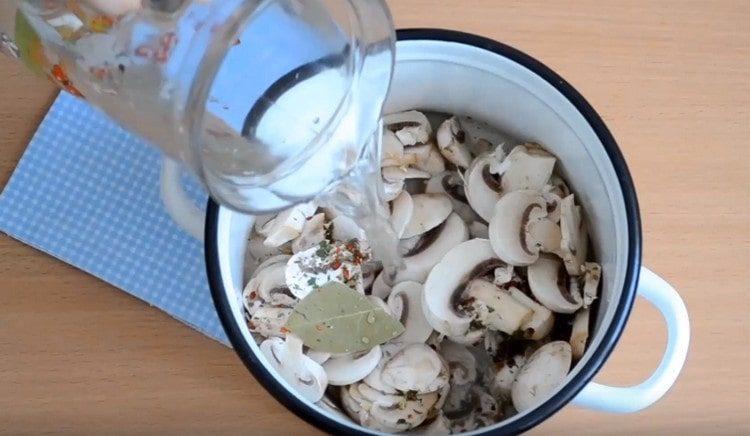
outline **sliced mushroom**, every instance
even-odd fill
[[[342,386],[340,389],[341,404],[345,412],[353,419],[357,422],[361,423],[367,419],[369,415],[369,411],[372,407],[372,403],[362,398],[358,391],[356,389],[356,385],[352,385],[350,386]],[[352,391],[356,392],[356,396],[351,393]]]
[[[473,383],[477,377],[476,360],[474,356],[465,345],[460,344],[450,341],[446,341],[441,344],[440,354],[447,362],[450,373],[450,381],[452,385],[463,385],[469,383]]]
[[[405,160],[411,161],[415,162],[412,165],[417,169],[428,172],[431,175],[435,175],[443,172],[446,170],[445,161],[439,150],[433,145],[433,144],[430,143],[421,145],[409,147],[405,149]]]
[[[438,146],[444,157],[458,167],[466,168],[471,164],[472,158],[471,154],[466,146],[466,134],[456,117],[451,117],[440,125],[436,137]]]
[[[462,335],[452,336],[448,336],[449,340],[459,344],[468,346],[477,344],[480,341],[486,336],[486,331],[484,328],[476,329],[471,329],[471,328]]]
[[[304,224],[300,235],[292,241],[292,247],[293,253],[295,253],[306,250],[317,245],[325,239],[325,216],[323,213],[319,213],[307,219],[307,220]]]
[[[413,211],[408,222],[405,226],[401,236],[404,238],[409,238],[420,235],[440,225],[445,221],[452,211],[452,205],[448,196],[443,194],[419,194],[412,197],[413,207]]]
[[[563,341],[555,341],[542,346],[531,355],[518,373],[511,389],[511,395],[514,406],[520,412],[530,409],[544,401],[556,388],[562,384],[570,369],[572,358],[571,345]]]
[[[408,164],[404,160],[404,146],[395,134],[391,130],[384,129],[382,140],[382,153],[381,165],[382,167],[393,166],[403,166]]]
[[[429,423],[425,423],[423,427],[422,427],[413,433],[422,436],[434,436],[447,435],[451,433],[450,424],[448,420],[445,416],[441,410],[436,417]]]
[[[254,276],[248,283],[243,292],[246,299],[250,300],[259,297],[265,302],[274,306],[283,306],[290,307],[295,304],[296,298],[290,293],[285,281],[285,275],[286,263],[290,257],[283,255],[271,258],[259,266]]]
[[[490,328],[511,335],[522,328],[533,316],[533,311],[523,304],[514,299],[509,291],[497,287],[493,283],[483,279],[474,279],[469,284],[464,292],[470,302],[466,303],[474,308],[480,321]]]
[[[572,194],[562,199],[561,206],[560,225],[562,234],[560,250],[567,270],[570,275],[579,275],[581,272],[581,267],[586,259],[588,251],[588,235],[585,223],[580,206],[575,205],[574,200],[574,195]]]
[[[395,198],[391,204],[391,213],[389,221],[397,237],[401,238],[403,235],[414,213],[414,202],[410,193],[403,190],[399,196]]]
[[[562,238],[560,226],[554,222],[554,220],[544,216],[543,218],[533,219],[528,224],[528,232],[527,241],[534,245],[535,249],[541,251],[549,253],[560,254],[560,246]]]
[[[464,221],[468,223],[480,220],[481,218],[471,207],[468,203],[463,185],[463,181],[458,173],[446,171],[432,176],[427,182],[425,189],[425,193],[442,194],[447,194],[449,197],[453,206],[453,211],[457,213]]]
[[[305,353],[307,357],[308,357],[317,363],[322,365],[325,362],[331,358],[331,353],[324,352],[308,349]]]
[[[404,400],[403,396],[398,394],[391,394],[382,392],[372,387],[366,383],[357,383],[355,388],[357,392],[361,398],[374,404],[387,407],[398,405]]]
[[[257,333],[264,337],[280,337],[284,336],[282,329],[285,325],[293,310],[292,308],[284,307],[265,307],[256,309],[247,323],[251,332]]]
[[[549,335],[554,325],[555,318],[552,312],[544,306],[538,303],[517,288],[511,287],[509,291],[512,297],[519,302],[533,311],[532,317],[525,322],[521,327],[525,338],[533,340],[540,340]]]
[[[583,306],[587,308],[592,304],[597,297],[599,284],[601,277],[601,267],[598,263],[590,262],[586,262],[583,266],[584,277],[583,296]]]
[[[430,272],[425,283],[423,295],[423,306],[426,318],[435,330],[448,336],[462,336],[468,331],[471,321],[471,317],[458,312],[456,306],[466,285],[474,276],[477,270],[484,270],[488,264],[496,260],[495,254],[488,240],[474,239],[462,243],[449,250],[440,262],[435,265]]]
[[[492,246],[499,258],[509,264],[516,266],[523,266],[530,265],[538,258],[541,243],[534,239],[539,234],[531,234],[530,229],[535,228],[535,222],[543,219],[546,214],[546,203],[537,191],[522,190],[508,193],[502,196],[497,203],[489,225],[489,233]]]
[[[388,298],[388,306],[392,315],[398,319],[405,326],[405,332],[396,339],[405,343],[424,343],[429,337],[433,330],[425,318],[422,306],[422,298],[423,286],[419,283],[407,281],[401,282],[394,286]]]
[[[472,153],[477,156],[496,148],[493,144],[510,144],[516,142],[511,137],[500,131],[490,126],[486,123],[471,117],[459,116],[459,123],[467,135],[467,143]],[[503,149],[499,145],[497,148]]]
[[[502,163],[501,167],[494,173],[502,175],[501,184],[503,192],[510,192],[520,190],[541,190],[547,183],[550,179],[557,159],[551,154],[535,144],[526,144],[514,147]]]
[[[382,173],[384,193],[386,201],[392,201],[403,191],[406,178],[407,179],[426,179],[430,178],[430,173],[420,170],[408,167],[391,167],[382,168]]]
[[[266,238],[257,232],[253,231],[248,241],[245,270],[245,275],[248,276],[254,273],[262,262],[272,257],[283,254],[292,254],[291,243],[283,244],[278,247],[269,247],[264,244]]]
[[[580,294],[577,290],[570,287],[570,281],[567,273],[561,261],[556,256],[548,255],[542,255],[536,262],[528,267],[527,271],[528,283],[532,293],[537,300],[543,305],[554,312],[568,314],[573,313],[583,306],[583,300]]]
[[[449,250],[468,239],[468,228],[462,219],[457,214],[451,213],[443,224],[421,235],[412,248],[402,254],[404,258],[404,268],[397,271],[393,282],[409,281],[424,282],[432,269],[444,256]]]
[[[387,129],[393,131],[403,145],[409,146],[426,143],[429,139],[432,133],[432,128],[428,119],[423,113],[412,110],[393,114],[385,115],[382,120]]]
[[[489,391],[496,397],[502,400],[506,400],[510,399],[512,386],[520,369],[524,364],[526,360],[525,356],[522,353],[508,358],[500,363],[502,365],[495,374],[492,384]]]
[[[498,164],[494,154],[487,154],[482,156],[477,157],[469,167],[464,175],[466,196],[469,203],[475,212],[483,219],[488,222],[492,219],[495,210],[495,206],[501,198],[502,190],[499,177],[498,178],[490,172],[490,167],[494,164]]]
[[[589,334],[589,325],[590,311],[587,309],[583,309],[576,313],[573,323],[570,341],[573,359],[579,360],[584,354]]]
[[[314,203],[304,203],[293,207],[282,212],[274,218],[266,223],[259,229],[259,233],[266,236],[264,244],[270,247],[277,247],[298,237],[301,233],[304,225],[308,218],[314,215],[317,207]]]
[[[303,345],[301,340],[293,335],[288,335],[285,341],[279,338],[270,338],[261,343],[260,348],[270,365],[301,395],[310,402],[317,402],[322,398],[328,383],[326,374],[322,367],[311,359],[303,354]]]
[[[380,346],[375,346],[368,352],[360,356],[347,356],[332,358],[323,363],[323,368],[327,375],[329,384],[334,385],[346,385],[354,383],[363,379],[376,367],[382,356]]]
[[[383,382],[396,390],[405,391],[415,391],[419,394],[434,392],[441,389],[448,381],[448,372],[438,354],[431,348],[424,344],[419,343],[408,345],[393,356],[383,367],[381,377]]]

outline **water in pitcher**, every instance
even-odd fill
[[[0,5],[0,43],[8,53],[19,56],[31,69],[50,78],[70,92],[84,98],[189,167],[219,202],[246,213],[261,214],[277,211],[318,196],[357,220],[366,229],[377,257],[397,265],[395,241],[377,192],[379,173],[380,115],[392,74],[395,40],[388,10],[381,0],[14,0]]]

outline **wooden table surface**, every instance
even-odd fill
[[[635,415],[609,415],[568,407],[533,431],[537,433],[720,433],[750,433],[750,351],[750,26],[750,1],[485,1],[394,0],[390,1],[398,27],[427,26],[458,29],[485,35],[512,45],[540,59],[570,81],[598,110],[621,145],[637,185],[644,227],[644,263],[673,283],[688,304],[693,332],[688,360],[679,381],[661,402]],[[275,402],[248,373],[232,351],[173,320],[169,316],[92,277],[3,235],[0,239],[0,433],[204,433],[301,434],[315,431]],[[54,97],[53,88],[6,60],[0,60],[0,182],[5,184],[36,127]],[[666,337],[661,318],[652,307],[639,300],[622,339],[597,381],[615,384],[636,384],[658,364]]]

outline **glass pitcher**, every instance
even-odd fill
[[[0,3],[0,49],[23,60],[30,69],[46,76],[71,93],[84,98],[191,169],[217,201],[244,212],[258,214],[273,212],[315,197],[344,177],[365,153],[377,153],[380,135],[380,115],[393,71],[395,38],[389,12],[383,0],[5,0]]]

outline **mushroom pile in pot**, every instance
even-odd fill
[[[537,144],[516,143],[468,117],[436,118],[414,110],[385,116],[382,159],[383,194],[390,207],[390,222],[397,235],[405,266],[397,271],[384,270],[379,262],[371,257],[365,235],[357,223],[329,208],[310,203],[298,205],[275,216],[258,217],[249,240],[247,262],[249,280],[243,296],[248,324],[268,361],[303,397],[366,427],[387,432],[422,431],[437,434],[459,433],[490,425],[540,404],[562,383],[574,364],[581,359],[588,343],[590,315],[596,301],[602,267],[591,260],[585,214],[557,168],[557,158]],[[337,339],[326,345],[303,330],[308,314],[293,315],[308,300],[325,291],[329,283],[339,283],[359,298],[360,312],[369,314],[362,324],[375,323],[376,313],[392,322],[380,340],[357,331],[357,343]],[[313,324],[322,336],[335,329],[334,322]],[[351,315],[341,308],[341,317]]]

